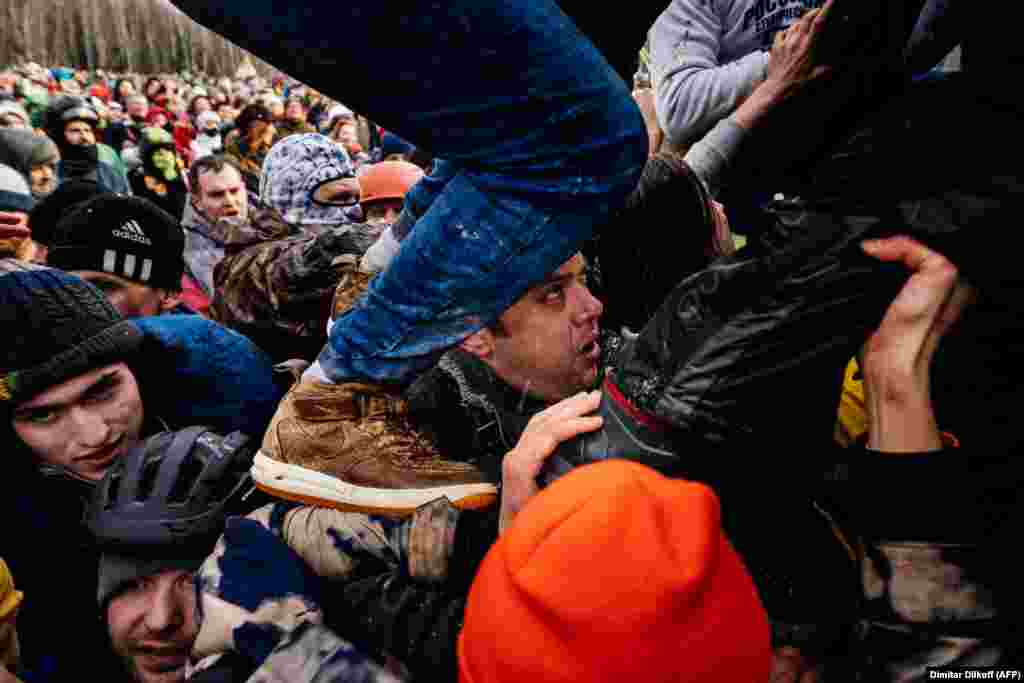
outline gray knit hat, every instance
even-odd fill
[[[20,212],[29,213],[34,205],[34,200],[29,186],[25,178],[14,169],[6,165],[0,164],[0,211]]]

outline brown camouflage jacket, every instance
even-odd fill
[[[845,489],[847,522],[857,531],[861,570],[862,603],[858,636],[850,649],[856,660],[854,680],[868,682],[927,681],[929,667],[995,666],[1020,668],[1024,655],[1020,607],[1024,604],[1016,562],[1011,560],[1012,547],[1019,544],[1022,520],[1017,503],[1020,479],[1016,463],[984,462],[969,448],[947,448],[943,451],[896,455],[855,448],[839,482]]]
[[[296,226],[285,223],[278,212],[266,207],[252,207],[248,224],[225,225],[225,257],[214,269],[214,294],[209,312],[213,319],[247,336],[277,362],[293,358],[314,359],[326,341],[326,324],[335,287],[344,268],[352,266],[371,244],[373,237],[361,224],[342,225],[312,234]]]
[[[481,513],[456,510],[444,497],[424,505],[405,520],[283,503],[270,504],[247,515],[273,532],[303,560],[311,571],[324,580],[319,600],[324,621],[289,630],[254,674],[231,678],[254,683],[265,681],[364,681],[368,683],[403,680],[456,681],[455,642],[461,627],[464,601],[476,567],[496,533],[496,516],[480,536]],[[189,677],[203,681],[197,674],[217,663],[217,655],[202,661]],[[368,654],[387,666],[386,670],[355,655],[356,651]],[[459,521],[468,518],[469,534]]]

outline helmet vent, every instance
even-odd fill
[[[203,462],[197,458],[190,452],[182,462],[180,466],[173,486],[168,496],[168,502],[180,504],[186,502],[201,474],[203,469]]]
[[[150,457],[144,465],[137,492],[137,500],[144,501],[150,498],[153,493],[162,461],[162,457]]]

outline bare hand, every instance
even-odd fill
[[[601,416],[586,416],[595,411],[600,403],[601,391],[581,393],[566,399],[533,416],[515,447],[505,455],[502,466],[502,490],[499,529],[503,531],[518,512],[538,491],[536,480],[545,460],[554,452],[561,443],[580,434],[597,430],[604,424]]]
[[[865,347],[864,359],[865,369],[869,367],[879,371],[898,373],[904,377],[926,379],[931,361],[941,338],[957,320],[964,308],[973,296],[970,286],[960,278],[956,267],[942,255],[904,235],[885,239],[865,241],[862,246],[865,252],[879,260],[902,263],[914,273],[888,308],[880,326],[870,337]]]
[[[973,295],[969,286],[960,279],[956,268],[942,255],[907,237],[901,236],[862,243],[865,252],[883,261],[901,262],[912,271],[912,275],[890,305],[878,329],[866,343],[863,358],[864,388],[869,420],[867,445],[870,450],[888,453],[917,453],[942,449],[942,442],[931,402],[929,375],[931,361],[941,338],[955,322]]]
[[[834,0],[829,0],[822,8],[810,10],[787,29],[777,33],[769,55],[765,85],[772,85],[781,93],[789,93],[807,83],[829,72],[830,66],[816,64],[814,57],[815,48]]]

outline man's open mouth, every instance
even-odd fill
[[[595,361],[600,356],[601,348],[596,338],[578,347],[578,353]]]

